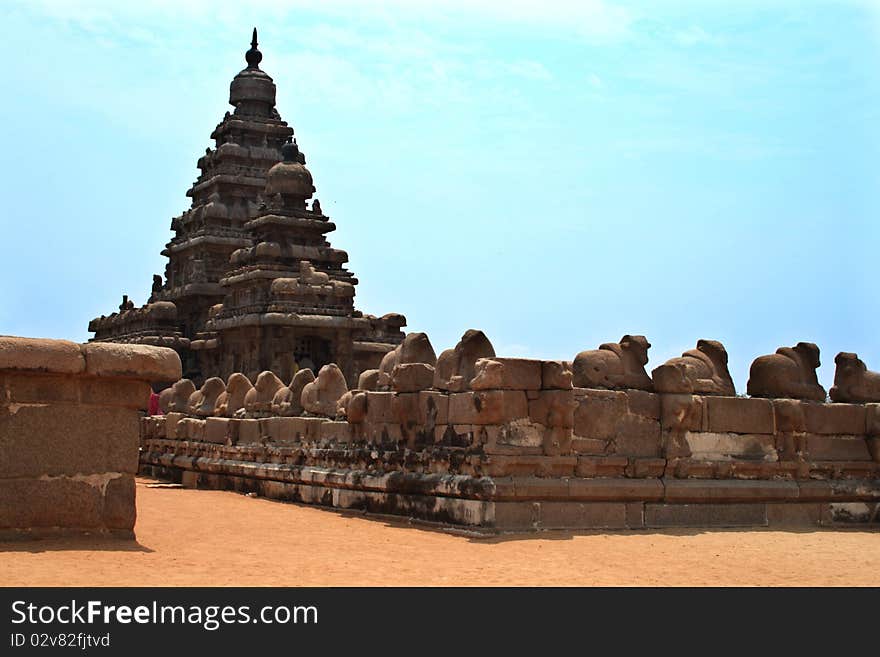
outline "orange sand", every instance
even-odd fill
[[[171,585],[245,586],[430,585],[880,585],[880,531],[780,531],[718,531],[560,532],[482,537],[301,505],[279,503],[228,492],[146,487],[150,480],[138,479],[137,542],[90,538],[0,543],[0,585],[80,585],[84,586]]]

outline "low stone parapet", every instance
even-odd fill
[[[335,418],[306,413],[288,417],[240,409],[234,417],[201,417],[196,413],[173,412],[141,421],[143,471],[194,486],[238,490],[289,500],[496,529],[821,525],[837,522],[876,522],[880,499],[879,404],[854,404],[572,387],[567,365],[558,361],[490,358],[478,360],[469,390],[351,391]]]
[[[135,522],[135,476],[138,466],[138,423],[148,405],[153,381],[174,381],[182,375],[179,356],[169,348],[98,343],[80,345],[73,342],[2,336],[0,340],[0,537],[77,533],[105,533],[131,538]]]

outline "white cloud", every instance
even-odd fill
[[[154,0],[150,2],[122,3],[115,0],[19,0],[19,4],[51,18],[95,26],[135,18],[143,20],[180,21],[210,23],[216,27],[247,26],[270,19],[288,18],[295,24],[297,14],[321,15],[358,23],[378,22],[388,25],[414,21],[447,21],[527,27],[533,30],[548,30],[592,41],[618,40],[626,37],[635,18],[632,11],[606,0],[472,0],[376,0],[370,3],[354,0],[324,0],[320,3],[294,0]],[[324,35],[336,39],[347,36],[343,33],[330,34],[325,28]]]

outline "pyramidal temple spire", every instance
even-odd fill
[[[259,68],[259,64],[262,59],[262,55],[258,48],[257,28],[254,26],[251,44],[251,48],[246,53],[245,57],[249,68]]]

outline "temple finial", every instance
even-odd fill
[[[246,60],[248,64],[248,68],[257,68],[262,59],[262,55],[257,48],[258,44],[257,35],[257,28],[254,26],[250,50],[246,51]]]

